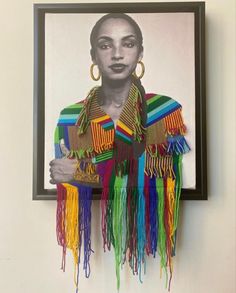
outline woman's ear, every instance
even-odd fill
[[[96,61],[95,54],[93,49],[91,49],[90,52],[91,58],[93,63],[96,64],[97,64]]]
[[[139,54],[138,61],[141,61],[143,57],[143,49],[142,49]]]

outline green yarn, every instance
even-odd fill
[[[57,126],[54,133],[54,142],[55,144],[59,144],[60,140],[60,137],[59,126]]]
[[[122,238],[123,228],[122,224],[123,220],[123,210],[125,207],[122,196],[123,188],[122,189],[123,184],[123,180],[122,178],[117,176],[115,180],[114,190],[113,209],[113,222],[112,220],[113,225],[114,245],[115,257],[115,261],[117,284],[117,288],[119,291],[120,285],[120,270],[122,259]],[[125,190],[124,193],[126,193]]]
[[[109,247],[111,243],[114,247],[114,243],[113,226],[113,212],[114,196],[114,192],[115,176],[114,170],[113,169],[112,174],[110,179],[109,190],[109,197],[107,205],[107,221],[106,219],[107,225],[107,239],[108,245]],[[110,250],[110,247],[109,248]]]
[[[159,242],[158,246],[158,250],[160,257],[160,263],[161,269],[164,268],[166,279],[166,288],[167,286],[168,279],[167,270],[166,245],[166,234],[164,222],[164,211],[165,207],[164,198],[164,180],[161,178],[157,178],[156,181],[156,186],[158,197],[158,242]]]
[[[182,183],[182,159],[183,155],[177,155],[173,157],[174,166],[176,166],[176,177],[175,190],[176,196],[175,200],[174,213],[174,231],[177,229],[179,213],[179,205],[181,193]]]

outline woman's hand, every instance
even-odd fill
[[[64,157],[60,159],[55,159],[53,160],[49,163],[50,167],[50,175],[51,179],[50,182],[51,184],[64,183],[72,181],[74,179],[74,175],[77,167],[77,162],[79,162],[75,159],[69,159],[65,156],[67,155],[69,151],[63,143],[60,144],[60,145],[62,153],[63,153]]]
[[[77,160],[75,159],[61,158],[63,159],[55,159],[50,162],[50,175],[51,179],[50,182],[51,184],[64,183],[69,182],[73,180],[77,165]]]

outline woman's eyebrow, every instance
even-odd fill
[[[97,40],[97,41],[104,40],[108,41],[112,41],[112,38],[111,38],[107,36],[100,36]]]
[[[131,38],[135,38],[136,40],[136,35],[130,34],[132,35],[128,35],[122,38],[122,40],[125,40]]]
[[[107,41],[111,41],[114,40],[110,37],[106,36],[101,36],[96,40],[99,41],[103,40]],[[131,38],[135,38],[136,40],[136,35],[131,34],[123,37],[122,36],[122,40],[125,40]]]

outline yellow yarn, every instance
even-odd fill
[[[78,263],[78,248],[79,244],[78,221],[78,208],[79,210],[78,201],[78,191],[77,187],[71,185],[66,183],[62,185],[66,188],[67,192],[66,208],[65,215],[65,229],[66,247],[72,250],[73,255],[75,264],[77,265]]]
[[[174,191],[175,185],[175,180],[171,178],[168,177],[167,180],[167,195],[169,206],[168,222],[170,230],[171,242],[172,249],[174,247],[173,238],[175,232],[174,225],[174,213],[175,195],[175,189]]]

